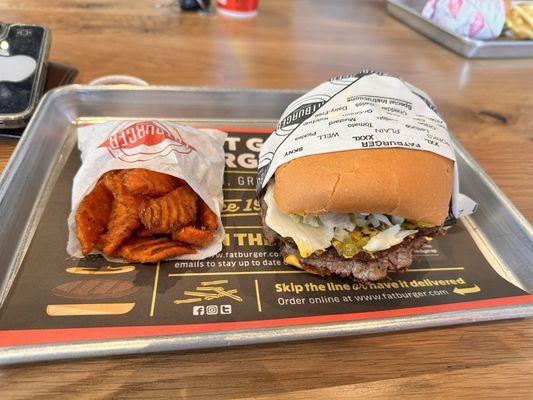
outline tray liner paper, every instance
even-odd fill
[[[533,297],[500,277],[485,259],[461,222],[451,228],[447,236],[433,240],[416,254],[412,268],[404,273],[391,274],[390,280],[366,285],[356,284],[341,279],[317,277],[283,264],[276,248],[263,245],[258,203],[255,199],[257,157],[261,146],[271,130],[243,130],[220,128],[230,133],[226,143],[226,166],[222,218],[226,231],[222,253],[204,260],[170,261],[158,265],[114,264],[95,254],[84,259],[70,258],[65,249],[68,233],[67,220],[70,209],[72,181],[80,165],[78,150],[73,150],[55,186],[11,290],[0,312],[0,346],[206,332],[370,319],[516,304],[531,303]]]

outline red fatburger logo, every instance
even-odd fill
[[[176,127],[161,121],[143,121],[139,122],[120,124],[98,148],[106,148],[113,157],[129,163],[149,160],[155,157],[165,156],[171,153],[176,153],[186,155],[196,150],[184,141]]]

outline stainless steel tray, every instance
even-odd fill
[[[529,40],[513,40],[499,39],[487,41],[470,39],[460,36],[445,28],[422,16],[421,12],[427,0],[388,0],[387,5],[387,9],[389,13],[412,28],[444,46],[467,58],[516,58],[533,57],[533,41]]]
[[[297,91],[235,90],[165,87],[136,88],[132,87],[90,87],[75,85],[58,89],[46,95],[37,110],[0,179],[0,302],[4,301],[29,246],[48,197],[75,142],[74,128],[79,119],[102,120],[113,118],[163,118],[198,123],[204,125],[260,127],[271,127],[288,104],[303,92]],[[263,328],[138,338],[97,340],[69,343],[58,343],[0,348],[0,364],[67,358],[204,348],[385,332],[490,320],[524,317],[533,315],[533,303],[527,303],[449,311],[434,312],[426,314],[339,322]],[[479,211],[462,221],[485,256],[500,275],[529,293],[533,293],[533,235],[531,226],[459,143],[455,142],[464,193],[479,201]]]

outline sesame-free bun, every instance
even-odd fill
[[[328,212],[348,213],[353,212],[379,213],[400,216],[416,221],[441,225],[447,217],[453,182],[453,161],[427,151],[398,148],[353,150],[320,154],[301,157],[281,165],[275,172],[274,198],[279,208],[285,213],[305,215],[318,215]]]

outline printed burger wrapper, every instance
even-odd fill
[[[72,256],[79,258],[83,257],[80,244],[76,236],[75,221],[76,211],[81,201],[94,187],[99,178],[109,170],[143,168],[175,176],[186,181],[190,186],[218,216],[218,228],[210,245],[199,249],[196,254],[181,255],[172,259],[194,260],[203,259],[214,255],[221,251],[224,231],[220,216],[223,202],[223,194],[222,187],[225,162],[223,145],[227,136],[226,132],[210,129],[198,129],[168,121],[156,120],[129,120],[101,123],[78,128],[78,146],[81,152],[82,164],[73,181],[72,200],[72,209],[68,219],[69,233],[67,252]],[[125,262],[121,259],[108,259],[117,262]]]
[[[313,89],[289,105],[282,115],[273,134],[265,141],[259,156],[257,187],[258,194],[264,189],[278,167],[291,160],[309,155],[348,150],[398,147],[422,151],[429,151],[455,161],[453,145],[445,123],[441,118],[430,98],[422,91],[396,77],[373,71],[363,71],[355,75],[335,77]],[[457,167],[455,163],[454,172],[454,181],[449,220],[473,213],[478,204],[459,192],[459,183]]]

